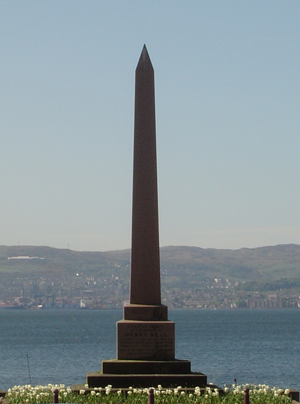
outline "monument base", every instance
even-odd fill
[[[190,361],[186,360],[156,361],[128,360],[122,360],[115,359],[102,361],[102,368],[101,372],[87,373],[87,382],[88,388],[103,387],[111,384],[114,389],[127,388],[131,386],[136,388],[143,387],[156,387],[160,385],[164,388],[168,388],[181,386],[186,388],[201,387],[206,387],[207,383],[207,376],[201,373],[197,373],[191,372],[191,365]]]
[[[117,359],[120,360],[168,361],[175,359],[175,324],[171,321],[144,321],[122,320],[117,322]]]
[[[110,384],[114,388],[120,389],[123,388],[128,389],[129,385],[135,388],[143,388],[156,387],[160,385],[164,388],[172,388],[182,386],[183,388],[206,387],[207,383],[207,376],[201,373],[179,374],[113,374],[91,373],[87,373],[87,383],[89,388],[101,387],[103,388]]]
[[[191,374],[191,365],[190,361],[186,360],[157,361],[130,360],[122,360],[114,359],[112,360],[106,360],[102,361],[102,367],[101,374],[140,374],[144,375],[149,374]]]

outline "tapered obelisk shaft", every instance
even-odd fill
[[[153,305],[161,305],[160,278],[159,239],[158,214],[157,175],[156,144],[155,109],[154,72],[146,47],[144,46],[136,69],[135,88],[135,111],[133,189],[132,232],[131,277],[130,304]]]

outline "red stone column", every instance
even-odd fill
[[[160,271],[159,242],[158,207],[157,180],[156,143],[155,108],[154,77],[154,71],[146,47],[144,46],[136,69],[135,98],[134,154],[133,183],[132,233],[131,273],[130,294],[130,304],[147,305],[161,305]]]

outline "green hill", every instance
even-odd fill
[[[174,287],[188,287],[214,280],[216,278],[228,279],[231,281],[257,283],[273,282],[282,279],[289,279],[300,278],[300,245],[289,244],[248,249],[244,248],[237,250],[205,249],[196,247],[176,246],[161,247],[161,270],[162,282]],[[34,277],[38,275],[59,275],[75,276],[79,273],[89,275],[95,274],[107,277],[116,271],[124,280],[129,279],[130,250],[102,252],[83,252],[39,246],[0,246],[0,276],[9,277],[16,273],[26,277]]]
[[[300,246],[291,244],[249,249],[245,248],[237,250],[206,249],[182,246],[161,247],[161,282],[163,303],[172,308],[181,307],[201,308],[212,307],[228,308],[241,307],[268,307],[272,308],[289,307],[299,307],[300,283]],[[129,299],[130,257],[130,250],[99,252],[76,251],[39,246],[0,246],[0,302],[14,302],[29,307],[40,305],[54,307],[64,307],[75,305],[82,299],[88,302],[89,307],[122,307],[123,302]]]

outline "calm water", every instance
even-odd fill
[[[240,383],[265,383],[275,386],[300,389],[300,310],[230,310],[226,311],[194,310],[171,310],[168,317],[176,322],[176,358],[181,359],[189,359],[192,363],[192,370],[206,373],[209,381],[219,385],[232,384],[235,378]],[[87,371],[100,371],[102,359],[115,358],[116,330],[115,322],[123,318],[121,310],[110,310],[82,311],[78,310],[60,311],[20,311],[0,310],[0,389],[5,390],[13,385],[29,383],[28,354],[32,384],[64,383],[68,385],[80,383],[84,383]]]

